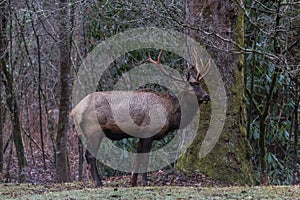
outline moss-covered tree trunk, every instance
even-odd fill
[[[190,1],[186,0],[184,3],[185,19],[185,24],[189,25],[185,31],[188,35],[201,43],[207,49],[218,68],[224,81],[227,95],[227,112],[225,124],[221,135],[218,142],[211,152],[205,157],[201,159],[199,157],[200,148],[208,127],[210,118],[209,115],[211,108],[206,105],[200,107],[201,111],[199,133],[191,146],[187,152],[179,161],[177,165],[179,169],[190,171],[200,171],[205,173],[210,176],[230,183],[253,184],[253,170],[251,160],[251,148],[247,139],[246,128],[244,86],[243,68],[244,66],[244,56],[238,46],[243,46],[244,40],[244,20],[243,13],[236,1],[224,0],[226,1],[214,0],[208,0],[204,1],[194,0]]]

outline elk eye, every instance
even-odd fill
[[[191,84],[190,82],[191,86],[196,86],[200,84],[197,82],[191,82]]]

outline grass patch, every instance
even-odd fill
[[[168,199],[172,200],[189,199],[256,199],[299,199],[300,195],[300,186],[277,186],[255,187],[210,187],[182,187],[174,186],[152,187],[121,188],[113,187],[105,187],[97,189],[92,188],[92,185],[80,182],[78,183],[44,185],[24,184],[19,185],[11,184],[0,184],[0,199],[77,199],[146,199]]]

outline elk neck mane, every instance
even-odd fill
[[[179,104],[178,98],[172,93],[169,91],[159,91],[149,88],[140,88],[134,91],[137,92],[147,92],[152,93],[158,96],[165,98],[169,100],[174,104]]]

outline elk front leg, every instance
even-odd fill
[[[141,138],[139,141],[137,150],[137,154],[134,163],[134,168],[132,174],[131,181],[131,185],[132,187],[137,186],[137,182],[138,172],[143,172],[142,179],[142,185],[145,186],[148,184],[147,175],[147,171],[149,160],[149,154],[153,140],[152,138],[145,138],[147,139]]]

